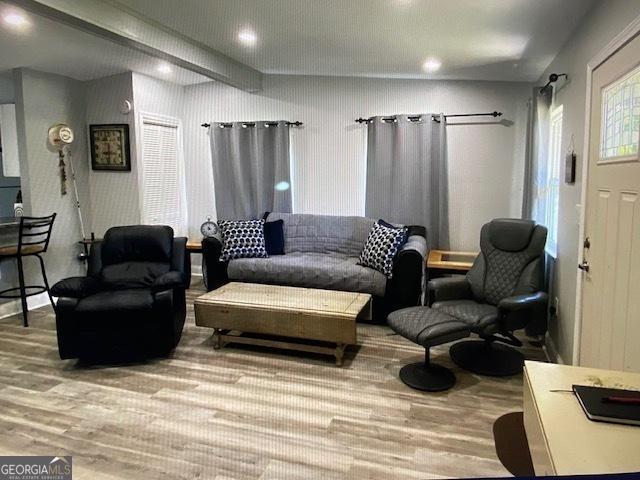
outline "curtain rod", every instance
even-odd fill
[[[487,116],[498,117],[503,115],[503,112],[494,111],[493,112],[483,113],[476,113],[454,114],[444,115],[445,119],[452,117],[462,117],[483,116]],[[373,120],[374,116],[369,118],[359,118],[354,121],[360,123],[367,123]],[[423,117],[420,115],[412,115],[407,117],[411,121],[418,121]],[[394,116],[390,116],[388,117],[382,117],[383,121],[387,120],[391,121],[397,118]],[[432,115],[432,120],[440,123],[439,116],[435,115]]]
[[[287,126],[293,126],[298,127],[303,125],[303,122],[297,121],[291,122],[288,121],[284,122]],[[256,125],[257,122],[238,122],[245,126],[252,127]],[[229,128],[233,126],[233,123],[222,123],[219,125],[223,128]],[[268,126],[275,126],[279,125],[279,122],[263,122]],[[202,123],[201,126],[207,128],[208,128],[212,125],[209,123]]]

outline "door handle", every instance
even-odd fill
[[[583,263],[578,264],[578,268],[583,271],[585,272],[589,272],[589,263],[586,261],[581,262]]]

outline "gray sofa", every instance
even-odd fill
[[[396,256],[391,279],[373,269],[358,265],[358,259],[372,227],[376,220],[362,217],[275,213],[269,213],[267,222],[283,219],[284,223],[285,255],[274,255],[267,258],[245,258],[223,262],[219,261],[222,246],[218,238],[203,239],[203,262],[205,282],[209,291],[231,281],[272,284],[368,293],[373,295],[374,319],[384,320],[389,312],[402,308],[419,304],[422,296],[424,261],[427,249],[425,227],[415,226],[409,227],[409,239]]]

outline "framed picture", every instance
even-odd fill
[[[98,125],[90,125],[90,141],[92,168],[94,170],[119,171],[131,171],[129,128],[129,124],[100,124]]]

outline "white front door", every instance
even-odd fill
[[[636,37],[592,72],[590,139],[585,224],[585,242],[583,272],[582,324],[580,350],[580,364],[586,366],[640,372],[640,165],[639,152],[640,114],[640,37]]]

